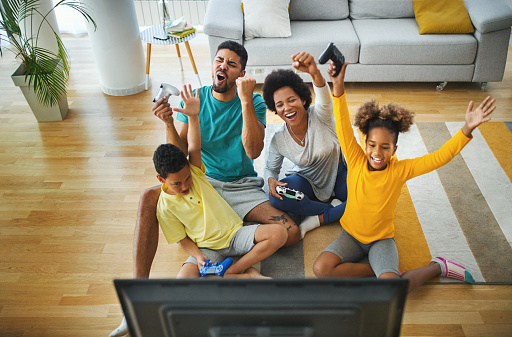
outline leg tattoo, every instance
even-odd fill
[[[283,213],[281,216],[271,216],[269,220],[272,221],[278,221],[282,223],[283,224],[284,224],[288,221]]]

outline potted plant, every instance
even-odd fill
[[[53,10],[59,6],[67,6],[77,11],[96,28],[96,24],[85,5],[79,1],[61,0],[54,5],[46,0],[0,0],[0,55],[4,48],[11,50],[22,63],[12,75],[13,82],[20,87],[38,121],[45,121],[62,120],[65,116],[68,109],[66,93],[69,76],[69,56],[58,32],[50,23],[49,16],[54,15]],[[40,41],[43,25],[50,27],[50,40],[57,42],[54,51],[41,45]],[[43,1],[49,10],[44,10]],[[7,43],[8,47],[1,47]]]

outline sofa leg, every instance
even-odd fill
[[[436,86],[436,90],[439,91],[443,91],[446,86],[448,82],[444,81],[446,82],[438,82]]]
[[[481,91],[483,91],[483,92],[487,90],[487,84],[489,83],[485,82],[481,82]]]

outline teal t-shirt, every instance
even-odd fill
[[[234,99],[228,102],[217,101],[212,94],[212,86],[206,86],[199,89],[201,106],[199,116],[201,131],[201,149],[202,159],[206,168],[206,175],[210,177],[221,181],[228,182],[238,180],[250,176],[257,176],[253,164],[253,160],[247,156],[241,139],[243,120],[241,104],[238,93]],[[260,122],[266,125],[266,106],[263,99],[259,93],[253,93],[253,100],[257,117]],[[178,112],[176,117],[180,122],[188,123],[188,117]],[[183,107],[183,101],[179,106]]]

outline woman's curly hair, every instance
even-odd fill
[[[278,90],[284,87],[289,87],[305,102],[304,107],[307,110],[312,102],[312,97],[311,90],[301,77],[291,70],[278,69],[271,72],[265,79],[263,87],[263,97],[267,106],[271,111],[276,112],[274,97],[274,93]]]
[[[378,127],[384,127],[386,128],[395,134],[395,146],[398,139],[398,134],[402,132],[407,132],[414,121],[414,112],[407,109],[394,103],[390,103],[386,105],[379,106],[374,97],[372,100],[364,103],[359,109],[355,117],[355,125],[367,138],[371,129]]]

